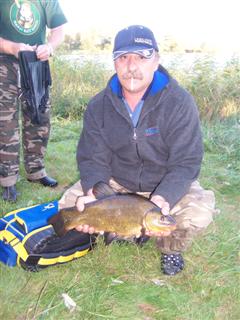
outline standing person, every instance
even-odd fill
[[[0,2],[0,112],[0,184],[3,188],[3,199],[7,201],[16,201],[17,197],[16,184],[19,171],[19,151],[20,147],[19,126],[18,120],[19,116],[19,110],[17,101],[19,93],[19,75],[18,53],[21,51],[36,51],[37,58],[42,61],[48,60],[63,39],[63,26],[66,22],[66,19],[57,0],[42,0],[38,1],[22,0],[8,0]],[[57,186],[57,181],[47,175],[45,168],[44,161],[50,130],[50,103],[48,100],[46,110],[42,117],[41,126],[31,123],[30,117],[26,110],[26,105],[22,104],[23,126],[23,141],[24,163],[27,174],[27,179],[32,182],[38,182],[44,186],[53,187]],[[46,43],[46,29],[49,28],[49,35]]]
[[[113,57],[116,73],[109,81],[105,89],[94,97],[89,103],[84,116],[84,124],[77,151],[77,158],[81,179],[64,194],[59,203],[60,208],[76,205],[81,212],[84,208],[84,204],[96,200],[91,191],[94,184],[100,181],[110,184],[116,192],[131,192],[144,195],[161,208],[163,213],[173,215],[177,222],[177,228],[172,233],[165,232],[147,235],[157,237],[157,245],[161,253],[161,268],[166,275],[174,275],[182,270],[184,266],[182,253],[192,241],[193,237],[205,229],[211,222],[216,211],[213,191],[204,190],[197,181],[200,170],[203,154],[202,138],[198,112],[193,97],[184,89],[171,76],[159,63],[159,49],[152,31],[142,26],[134,25],[122,30],[116,35],[113,52]],[[85,225],[76,228],[80,231],[94,233],[94,227]]]

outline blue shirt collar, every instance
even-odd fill
[[[148,95],[154,95],[160,91],[168,84],[169,80],[169,79],[168,75],[158,70],[154,73],[153,79],[147,90],[141,100],[145,100]],[[113,93],[117,95],[120,98],[124,97],[123,96],[122,91],[122,87],[118,78],[117,74],[115,74],[110,81],[110,87]]]

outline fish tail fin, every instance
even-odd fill
[[[55,232],[59,237],[64,236],[67,232],[68,231],[65,227],[64,222],[64,220],[61,214],[62,213],[59,213],[55,215],[48,220],[48,223],[52,225]]]
[[[97,183],[93,186],[93,193],[97,200],[98,199],[102,199],[116,194],[113,189],[112,189],[110,185],[109,185],[104,182],[101,181]]]

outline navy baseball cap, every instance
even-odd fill
[[[125,54],[130,53],[135,53],[140,55],[146,58],[151,58],[155,51],[159,51],[158,46],[152,31],[146,27],[139,25],[132,25],[118,32],[115,38],[114,44],[113,55],[113,60],[115,60],[119,57]]]

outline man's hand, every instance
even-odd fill
[[[160,208],[161,208],[161,210],[164,216],[165,215],[169,215],[170,210],[170,206],[168,202],[163,197],[159,195],[153,195],[150,200]]]
[[[76,206],[78,210],[79,211],[83,211],[85,207],[85,204],[88,203],[95,201],[96,201],[96,199],[92,192],[92,189],[90,189],[87,193],[87,195],[85,196],[80,197],[77,199]],[[76,227],[76,229],[77,231],[91,234],[95,233],[95,229],[92,227],[88,225],[80,225]]]
[[[89,227],[91,226],[84,224],[86,225],[80,225],[75,228],[77,231],[91,234],[95,233],[95,231],[94,227]]]
[[[160,208],[161,208],[162,214],[165,215],[169,215],[170,210],[170,206],[168,202],[162,196],[158,195],[153,195],[150,200]],[[158,232],[160,233],[146,231],[146,235],[148,236],[161,237],[165,237],[170,235],[171,233],[171,231],[166,231]]]
[[[18,53],[21,51],[34,51],[36,50],[36,46],[32,46],[27,44],[21,43],[12,43],[12,52],[15,57],[18,58]]]
[[[145,234],[146,235],[150,237],[165,237],[170,235],[171,233],[171,231],[167,231],[155,232],[146,231]]]
[[[51,44],[49,43],[45,44],[43,44],[38,46],[36,50],[36,54],[38,59],[42,61],[46,61],[47,60],[52,56],[53,52],[53,48]]]
[[[82,196],[78,197],[76,202],[76,206],[78,210],[79,211],[83,211],[86,203],[90,203],[91,202],[96,201],[96,199],[92,192],[92,189],[91,189],[88,191],[86,196]]]

